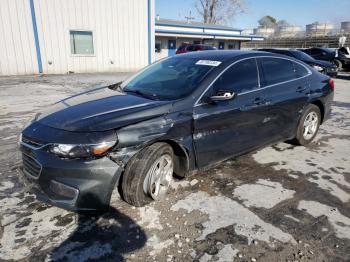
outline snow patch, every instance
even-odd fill
[[[347,217],[343,215],[335,208],[313,201],[301,201],[298,206],[299,211],[300,210],[304,210],[312,216],[314,217],[325,216],[329,219],[328,220],[333,227],[338,238],[343,238],[350,239],[350,218]]]
[[[266,223],[255,214],[240,204],[224,196],[211,196],[205,192],[200,191],[191,194],[183,200],[179,200],[176,204],[171,207],[171,211],[178,211],[181,209],[187,210],[188,213],[197,210],[208,215],[209,219],[203,223],[204,229],[198,240],[203,240],[209,234],[213,233],[220,228],[222,228],[233,225],[236,234],[246,236],[248,240],[248,244],[251,244],[254,239],[269,242],[273,239],[275,239],[285,243],[288,242],[297,243],[291,235],[284,232],[271,224]]]
[[[259,163],[264,164],[279,162],[272,167],[277,170],[287,169],[286,170],[299,172],[306,175],[309,181],[315,183],[320,188],[328,192],[345,203],[350,201],[350,194],[341,188],[340,186],[350,189],[350,183],[346,181],[342,173],[331,167],[341,167],[345,170],[349,170],[349,165],[347,161],[344,157],[348,155],[348,151],[350,147],[350,140],[346,139],[332,138],[327,141],[326,150],[320,149],[320,152],[316,152],[309,148],[301,147],[294,147],[286,150],[286,144],[279,144],[273,147],[264,148],[253,155],[254,159]],[[307,175],[311,173],[313,175]]]
[[[268,180],[259,179],[255,184],[245,184],[238,187],[234,190],[233,195],[238,197],[241,200],[243,200],[243,204],[247,207],[259,207],[268,209],[273,207],[279,203],[283,201],[294,197],[295,191],[283,188],[281,184],[277,182],[268,181]]]
[[[140,225],[144,226],[148,229],[153,229],[162,230],[163,228],[160,222],[159,217],[161,213],[152,207],[150,206],[147,206],[139,208],[139,214],[141,219],[139,222]]]
[[[151,256],[153,256],[160,253],[162,250],[168,247],[174,243],[174,241],[170,239],[164,241],[160,241],[160,239],[155,235],[152,236],[152,237],[148,239],[147,244],[147,246],[149,246],[153,248],[153,249],[150,253]]]
[[[205,254],[201,257],[200,262],[207,262],[211,261],[222,262],[228,262],[233,261],[237,254],[238,254],[239,250],[235,249],[232,249],[231,245],[225,245],[217,254],[213,256],[206,254]]]

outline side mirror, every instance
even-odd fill
[[[231,91],[218,91],[216,95],[210,97],[210,100],[215,102],[216,101],[224,101],[233,99],[235,95],[235,93]]]

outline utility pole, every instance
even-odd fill
[[[192,21],[190,20],[192,20],[196,19],[192,16],[191,15],[191,11],[189,11],[189,15],[184,17],[186,18],[184,19],[186,19],[188,24]]]

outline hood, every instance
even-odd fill
[[[35,120],[44,125],[51,127],[68,131],[103,131],[120,128],[121,127],[168,113],[172,106],[172,101],[158,101],[145,98],[140,96],[124,93],[104,87],[99,88],[73,96],[58,102],[43,112],[39,114]]]

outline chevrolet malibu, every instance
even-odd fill
[[[23,130],[20,139],[20,146],[23,162],[23,176],[38,199],[50,204],[77,211],[91,211],[102,210],[109,206],[112,194],[119,191],[123,199],[132,205],[139,206],[164,198],[173,180],[173,176],[183,177],[222,161],[280,141],[288,141],[305,146],[313,140],[321,124],[328,118],[334,91],[334,81],[300,61],[286,56],[264,52],[226,51],[206,51],[180,55],[156,62],[123,82],[95,89],[64,99],[36,116]]]

